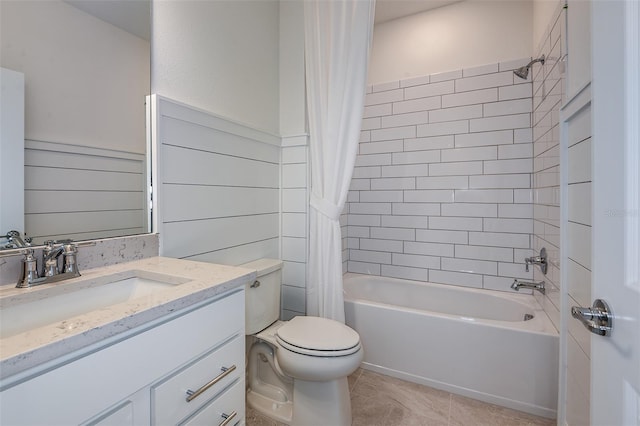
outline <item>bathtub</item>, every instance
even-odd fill
[[[344,277],[346,323],[360,334],[364,350],[363,368],[483,401],[550,418],[556,418],[558,375],[558,333],[534,297],[524,294],[518,294],[348,273]]]

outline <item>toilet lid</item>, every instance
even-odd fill
[[[298,352],[318,355],[319,352],[323,356],[341,356],[353,353],[360,349],[360,340],[357,332],[345,325],[337,321],[325,318],[306,316],[296,316],[276,331],[276,337],[280,344],[290,349]]]

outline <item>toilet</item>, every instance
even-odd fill
[[[359,335],[354,330],[339,322],[325,318],[306,316],[297,316],[288,321],[279,321],[282,268],[282,261],[274,259],[261,259],[239,266],[257,271],[257,278],[255,282],[247,284],[246,293],[245,314],[248,354],[247,404],[261,414],[285,424],[298,426],[317,425],[347,426],[351,424],[351,408],[347,377],[357,369],[364,357]]]

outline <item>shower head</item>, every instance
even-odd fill
[[[545,56],[543,55],[539,58],[531,61],[525,66],[519,68],[513,71],[515,75],[521,78],[526,80],[528,76],[529,70],[532,65],[537,62],[539,62],[544,65],[545,60]]]

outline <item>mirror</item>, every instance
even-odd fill
[[[149,232],[147,139],[145,128],[145,96],[150,93],[150,0],[1,0],[0,5],[0,67],[24,74],[24,171],[12,173],[17,183],[24,175],[24,201],[5,198],[4,190],[0,195],[5,208],[10,204],[19,207],[24,204],[24,228],[17,230],[33,238],[32,245],[42,244],[47,239],[72,239],[76,241],[144,233]],[[15,226],[0,224],[0,237]],[[0,238],[0,246],[7,242]]]

